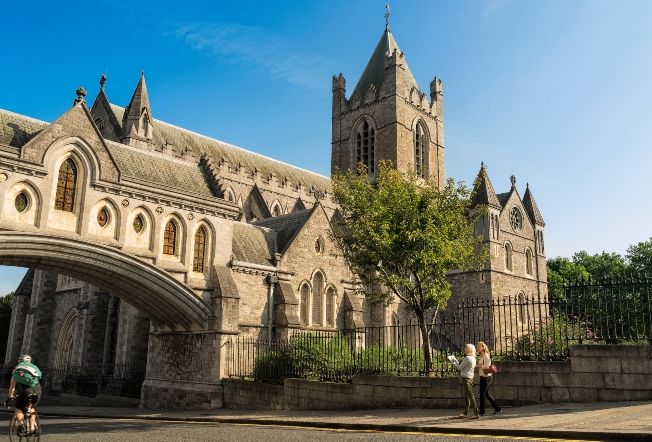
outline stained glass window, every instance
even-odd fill
[[[109,219],[109,215],[108,211],[106,207],[104,207],[98,212],[97,217],[97,221],[100,227],[105,227],[108,223]]]
[[[63,162],[59,170],[56,196],[55,203],[55,209],[64,211],[73,212],[74,206],[75,191],[77,174],[77,169],[73,160],[70,158]]]
[[[169,221],[166,225],[164,233],[164,238],[163,253],[167,255],[176,255],[176,240],[177,226],[173,221]]]
[[[23,212],[27,209],[29,202],[29,200],[27,196],[24,192],[21,192],[16,196],[15,201],[15,207],[18,212]]]
[[[206,245],[206,238],[207,236],[205,227],[200,227],[195,234],[194,243],[193,271],[203,273],[204,271],[204,261]]]

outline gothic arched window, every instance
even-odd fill
[[[142,122],[143,136],[147,137],[148,136],[149,126],[149,119],[147,114],[145,111],[142,116]]]
[[[277,217],[282,215],[282,210],[280,204],[276,203],[275,203],[272,208],[272,215],[273,217]]]
[[[532,253],[530,249],[528,248],[525,255],[526,259],[526,273],[529,275],[533,275],[533,264]]]
[[[335,290],[333,287],[329,287],[326,294],[326,325],[330,327],[335,327],[335,317],[336,299],[337,295]]]
[[[355,138],[356,154],[356,165],[360,163],[364,164],[367,168],[368,173],[373,174],[375,171],[375,129],[370,124],[368,120],[364,119],[362,123],[358,125]]]
[[[164,238],[163,253],[167,255],[176,255],[176,245],[177,227],[175,221],[170,221],[165,225]]]
[[[526,322],[529,318],[527,302],[527,298],[524,292],[519,292],[517,299],[517,306],[518,320],[522,323]]]
[[[202,225],[197,231],[195,235],[194,242],[193,270],[195,272],[203,273],[205,268],[204,263],[206,244],[207,233],[205,228]]]
[[[323,297],[322,295],[324,282],[324,278],[321,272],[317,272],[313,277],[312,286],[312,323],[318,325],[322,325],[322,307]]]
[[[55,203],[55,209],[69,212],[73,212],[74,208],[74,202],[76,189],[77,173],[77,168],[74,161],[70,158],[62,163],[59,170]]]
[[[308,284],[304,283],[300,289],[300,300],[301,304],[300,317],[300,321],[302,325],[309,325],[309,289]]]
[[[426,178],[427,172],[427,133],[423,124],[420,120],[416,125],[415,130],[414,142],[415,154],[415,172],[417,177]]]
[[[511,271],[513,270],[513,259],[512,255],[513,251],[512,246],[510,243],[506,243],[504,247],[505,255],[505,269]]]

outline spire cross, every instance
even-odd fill
[[[390,2],[386,1],[385,10],[385,14],[386,30],[389,30],[389,24],[390,10],[389,3]]]

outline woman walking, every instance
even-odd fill
[[[474,372],[476,364],[476,350],[473,344],[466,344],[464,352],[465,356],[462,361],[458,363],[454,356],[451,360],[454,366],[460,371],[465,391],[465,407],[457,417],[458,418],[463,418],[467,417],[470,408],[473,407],[474,415],[472,419],[479,419],[479,411],[476,400],[474,396],[473,390]]]
[[[479,413],[481,416],[485,414],[485,399],[488,399],[494,409],[493,415],[498,415],[502,413],[502,409],[491,394],[490,391],[490,387],[492,380],[492,373],[487,373],[486,371],[490,366],[492,364],[489,350],[487,346],[484,342],[481,341],[477,343],[477,349],[479,353],[480,359],[477,365],[479,370],[480,382],[480,400]]]

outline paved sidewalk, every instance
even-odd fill
[[[457,433],[599,440],[623,440],[652,441],[652,402],[602,403],[585,404],[552,404],[505,408],[502,416],[484,416],[480,421],[467,419],[459,420],[454,418],[458,410],[394,409],[329,411],[274,411],[221,409],[217,410],[169,411],[132,408],[98,407],[40,406],[39,414],[63,416],[193,421],[271,425],[282,425],[363,430]]]

